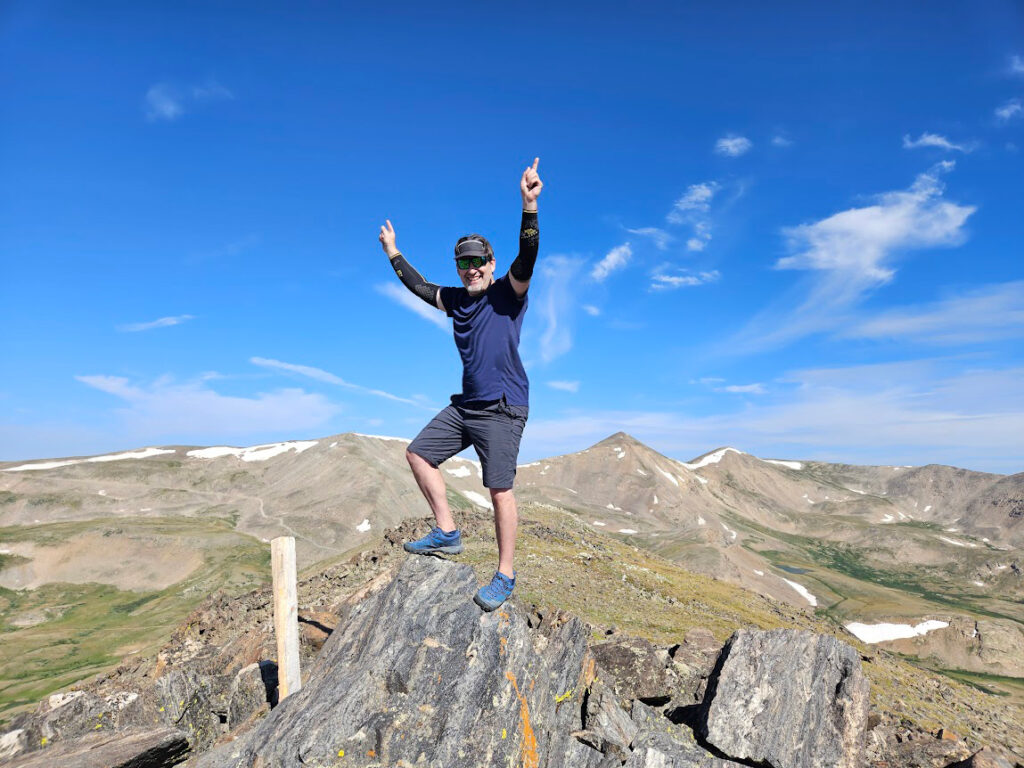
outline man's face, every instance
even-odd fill
[[[495,260],[492,257],[490,260],[478,267],[471,266],[466,269],[457,269],[460,279],[470,295],[473,296],[483,293],[493,283],[493,276],[496,264]]]

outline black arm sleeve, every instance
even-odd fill
[[[514,278],[525,283],[531,279],[538,253],[539,243],[538,216],[536,211],[527,211],[523,210],[519,244],[519,252],[509,271]]]
[[[428,282],[406,261],[404,256],[399,252],[389,259],[396,274],[408,289],[427,303],[436,308],[436,297],[439,285]]]

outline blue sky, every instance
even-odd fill
[[[531,379],[531,412],[520,460],[577,450],[621,429],[679,459],[728,444],[763,456],[886,464],[945,463],[1004,473],[1024,471],[1024,231],[1024,12],[1018,3],[642,3],[564,3],[496,8],[493,4],[390,4],[385,11],[344,3],[83,3],[9,0],[0,7],[0,321],[4,330],[0,387],[0,460],[98,453],[156,444],[252,444],[354,431],[412,437],[459,386],[460,366],[445,318],[402,290],[375,238],[385,216],[394,223],[402,252],[432,282],[457,284],[450,253],[457,237],[476,230],[493,240],[502,274],[515,256],[520,206],[518,176],[539,155],[541,252],[520,348]]]

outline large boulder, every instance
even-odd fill
[[[869,705],[869,685],[861,669],[859,654],[850,646],[832,637],[794,630],[738,630],[726,644],[707,688],[701,733],[709,745],[736,760],[760,762],[776,768],[858,768],[862,765]]]
[[[48,750],[30,753],[5,764],[9,768],[104,768],[170,768],[182,762],[189,751],[189,743],[185,733],[175,728],[161,727],[152,729],[129,728],[118,732],[109,731],[90,735],[74,741],[60,744]]]
[[[390,584],[358,605],[327,641],[303,688],[283,701],[249,733],[196,759],[197,768],[333,764],[342,755],[349,766],[409,764],[442,765],[515,765],[594,768],[607,763],[605,754],[572,736],[581,729],[582,697],[593,670],[587,651],[589,627],[573,617],[548,624],[547,633],[529,630],[524,612],[513,603],[486,615],[471,600],[478,585],[472,568],[433,558],[409,557]]]

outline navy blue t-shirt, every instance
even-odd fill
[[[463,287],[445,287],[441,289],[441,299],[447,315],[453,319],[454,339],[464,365],[461,396],[453,396],[453,402],[463,402],[499,400],[504,396],[508,405],[529,405],[529,382],[518,352],[521,328],[528,303],[528,295],[520,299],[516,296],[507,274],[494,282],[484,293],[474,297]]]

